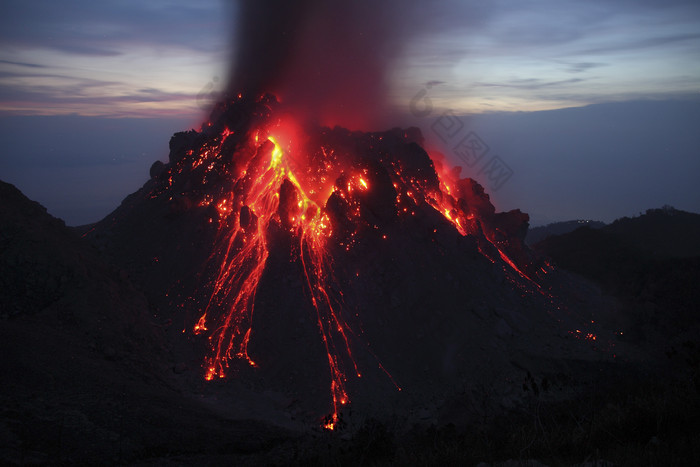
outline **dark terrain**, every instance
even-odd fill
[[[1,392],[0,462],[4,464],[114,464],[193,451],[215,455],[224,450],[228,455],[266,450],[285,435],[284,431],[259,422],[223,420],[194,399],[183,398],[164,370],[168,364],[161,323],[154,321],[146,299],[132,284],[126,272],[107,265],[97,251],[59,220],[48,215],[43,207],[27,199],[12,185],[0,183],[0,293],[2,320],[0,324],[0,362],[3,379]]]
[[[347,379],[352,403],[335,433],[321,430],[320,422],[329,409],[328,372],[308,300],[302,292],[287,238],[279,231],[258,294],[250,351],[260,368],[233,363],[232,376],[208,383],[203,380],[202,359],[207,340],[189,332],[201,306],[214,233],[208,225],[211,212],[195,202],[211,188],[197,186],[191,174],[176,175],[172,192],[160,191],[169,171],[188,162],[186,151],[200,147],[207,138],[193,134],[176,140],[168,164],[154,165],[153,178],[99,224],[71,230],[9,184],[0,184],[0,346],[3,380],[0,395],[0,462],[10,464],[61,464],[437,465],[536,460],[547,465],[591,465],[602,458],[618,465],[690,465],[700,454],[700,356],[697,282],[700,264],[698,215],[667,209],[653,210],[638,218],[619,220],[601,229],[581,229],[540,242],[534,253],[525,246],[522,214],[494,213],[487,196],[475,189],[466,204],[480,208],[483,233],[463,237],[431,206],[416,204],[416,217],[399,219],[382,197],[382,166],[375,165],[370,185],[380,194],[359,200],[366,224],[351,251],[333,250],[339,283],[346,285],[345,306],[357,313],[362,331],[353,342],[363,379]],[[507,265],[486,260],[476,246],[496,227],[507,233],[503,243],[538,279],[540,286],[515,275]],[[432,165],[410,137],[394,131],[379,135],[389,149],[413,162],[416,172],[429,179]],[[363,148],[376,138],[335,129],[318,137]],[[378,360],[399,383],[402,391],[375,365]]]
[[[598,228],[605,226],[605,223],[599,221],[587,220],[574,220],[570,221],[558,222],[536,227],[531,227],[528,231],[525,241],[530,247],[549,237],[555,235],[561,235],[576,230],[581,227]]]
[[[632,218],[625,217],[599,229],[584,227],[567,234],[548,238],[536,245],[535,249],[552,258],[559,266],[597,282],[607,294],[616,296],[620,300],[623,314],[629,321],[626,327],[629,337],[646,341],[652,340],[665,341],[686,347],[695,345],[700,308],[700,291],[697,286],[700,275],[700,215],[666,207],[659,209],[650,209],[643,215]]]

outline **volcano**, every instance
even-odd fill
[[[217,105],[203,128],[175,134],[170,142],[169,162],[154,162],[149,182],[85,235],[144,288],[155,320],[163,325],[176,371],[184,388],[221,410],[276,422],[333,428],[371,416],[400,415],[412,420],[448,418],[482,405],[485,397],[498,407],[513,407],[529,396],[522,388],[534,384],[555,387],[592,361],[612,360],[621,352],[611,323],[591,314],[602,298],[534,254],[523,242],[529,217],[518,210],[497,213],[481,186],[423,150],[420,129],[410,128],[368,133],[298,122],[271,94],[252,96],[239,95]]]

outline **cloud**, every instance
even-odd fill
[[[56,44],[56,45],[49,47],[68,54],[80,55],[94,57],[113,57],[125,54],[123,52],[112,49],[94,47],[81,44]]]
[[[85,93],[86,90],[93,88],[101,88],[105,89],[122,84],[116,81],[109,81],[85,78],[79,78],[68,75],[45,73],[37,73],[23,74],[8,72],[0,72],[0,79],[5,78],[18,78],[11,84],[0,87],[0,98],[16,97],[21,95],[28,96],[34,94],[39,94],[44,99],[52,99],[58,96],[73,95],[79,96]]]
[[[46,65],[34,63],[22,62],[18,61],[4,60],[0,59],[0,64],[11,65],[30,68],[46,68]]]
[[[596,68],[603,67],[608,65],[607,63],[597,62],[577,62],[575,63],[569,63],[565,64],[567,67],[567,72],[572,73],[579,73],[587,71]]]
[[[425,86],[428,88],[443,84],[447,84],[446,83],[445,81],[435,80],[431,80],[427,82],[426,81]]]
[[[413,0],[393,3],[388,17],[409,34],[401,34],[409,53],[396,74],[396,87],[387,91],[411,97],[426,81],[444,80],[451,84],[437,87],[434,94],[444,100],[466,100],[476,88],[488,89],[490,99],[510,100],[511,106],[524,105],[528,99],[539,99],[533,90],[579,92],[580,100],[623,86],[630,92],[655,91],[650,87],[643,88],[653,74],[656,83],[668,83],[659,92],[693,91],[698,85],[678,77],[698,75],[691,55],[700,41],[700,4],[695,0],[630,0],[610,1],[536,0],[508,1],[440,0],[430,3]],[[69,92],[76,92],[76,101],[94,97],[96,89],[84,78],[106,83],[104,105],[116,94],[124,101],[162,102],[169,96],[182,104],[180,97],[196,93],[217,74],[224,83],[235,17],[234,1],[216,0],[112,0],[97,2],[90,0],[4,0],[0,20],[0,94],[8,99],[19,96],[35,97],[33,108],[38,108],[43,97],[54,105],[67,101]],[[419,15],[403,14],[413,5],[419,5]],[[150,93],[142,91],[147,87],[160,89]],[[587,77],[587,82],[568,79]]]
[[[135,88],[119,81],[79,78],[67,75],[35,73],[24,75],[7,72],[0,72],[0,83],[8,79],[15,81],[20,80],[11,85],[0,86],[0,100],[3,104],[3,115],[30,115],[71,114],[123,116],[152,116],[160,114],[173,115],[189,112],[198,112],[195,108],[196,97],[194,93],[171,91],[153,88]]]
[[[67,54],[110,56],[129,50],[135,46],[176,47],[199,51],[204,51],[225,45],[226,37],[212,37],[206,32],[226,28],[221,14],[222,2],[214,0],[193,2],[189,1],[158,1],[142,2],[133,0],[97,2],[86,0],[71,0],[59,2],[47,0],[37,0],[30,2],[19,0],[5,0],[0,25],[4,46],[14,49],[40,48],[56,50]]]
[[[536,94],[531,97],[535,99],[585,104],[583,105],[643,101],[665,101],[700,102],[700,93],[696,92],[677,91],[673,90],[645,91],[634,90],[614,92],[597,92],[588,89],[583,91],[568,93],[561,92]]]
[[[544,81],[538,78],[528,78],[526,79],[514,79],[504,83],[498,83],[480,82],[475,84],[476,87],[493,87],[518,89],[535,90],[545,88],[554,87],[582,82],[587,80],[580,78],[576,78],[554,81]]]
[[[597,47],[580,50],[576,54],[583,55],[592,55],[607,54],[625,51],[655,48],[672,44],[683,42],[688,42],[697,41],[700,46],[700,33],[684,33],[678,34],[661,36],[646,38],[637,38],[633,40],[622,41],[618,43]]]
[[[215,63],[224,59],[228,46],[227,26],[228,14],[222,15],[224,0],[206,0],[195,2],[180,0],[154,0],[147,2],[128,0],[97,2],[85,0],[68,0],[61,2],[45,0],[4,0],[0,20],[0,104],[5,111],[36,113],[80,113],[88,115],[120,113],[131,102],[129,113],[136,114],[140,104],[156,104],[178,112],[201,112],[196,108],[194,95],[205,81],[215,74]],[[107,106],[110,102],[118,106],[110,111]],[[145,84],[154,89],[145,90]]]

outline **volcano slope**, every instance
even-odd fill
[[[106,264],[96,250],[58,219],[51,217],[41,205],[28,199],[12,185],[0,181],[0,375],[0,465],[102,465],[119,464],[186,451],[217,453],[224,448],[228,454],[268,449],[271,442],[280,438],[280,430],[250,421],[234,423],[212,413],[195,400],[182,396],[176,381],[171,380],[170,362],[160,324],[150,314],[146,297],[134,288],[126,272]]]
[[[129,275],[148,300],[153,319],[162,325],[180,389],[231,418],[254,418],[301,429],[355,425],[369,418],[397,417],[407,423],[465,423],[486,411],[513,409],[533,398],[568,399],[602,375],[645,356],[617,340],[613,308],[595,287],[553,268],[523,245],[528,216],[517,210],[498,214],[480,185],[428,157],[418,129],[365,133],[299,123],[281,110],[273,96],[241,97],[219,104],[201,130],[178,133],[170,141],[169,163],[154,162],[148,182],[87,234],[91,241]]]

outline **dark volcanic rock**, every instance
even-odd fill
[[[170,152],[168,157],[170,164],[175,164],[187,155],[187,152],[197,149],[198,143],[200,136],[198,132],[194,130],[183,132],[178,132],[171,137],[169,144]]]
[[[249,413],[234,401],[251,392],[268,391],[293,402],[284,410],[311,427],[332,410],[329,360],[342,369],[355,420],[396,415],[407,421],[436,420],[440,413],[474,415],[484,408],[482,391],[489,391],[488,410],[510,410],[534,396],[521,388],[532,377],[581,382],[595,378],[595,372],[579,370],[585,361],[611,360],[613,345],[618,356],[626,349],[616,342],[605,301],[595,289],[545,265],[523,243],[529,217],[518,210],[498,214],[481,186],[470,178],[455,181],[452,196],[443,192],[435,163],[417,143],[422,137],[416,129],[370,133],[306,126],[298,136],[303,149],[289,156],[289,169],[313,198],[328,183],[334,188],[319,207],[311,206],[287,174],[277,193],[279,203],[272,218],[262,221],[260,208],[246,198],[252,185],[270,176],[272,146],[266,136],[276,131],[275,100],[267,96],[256,102],[244,99],[219,105],[201,132],[178,137],[171,164],[159,179],[152,179],[95,228],[89,237],[138,283],[148,284],[147,294],[157,320],[176,323],[164,331],[179,367],[199,370],[177,372],[183,390],[199,389],[242,417]],[[227,301],[215,296],[230,265],[224,262],[251,240],[249,225],[266,221],[264,268],[255,289],[254,312],[245,324],[247,353],[257,366],[253,367],[233,349],[226,363],[226,378],[202,385],[210,340],[220,331],[212,329],[195,336],[192,331],[204,311],[221,317],[238,291],[226,291]],[[319,208],[328,216],[331,231],[322,245],[308,244],[296,226],[301,213],[313,219]],[[325,293],[347,332],[344,339],[333,327],[323,339],[321,330],[331,321],[312,306],[322,300]],[[280,412],[271,405],[254,416],[279,421]],[[577,384],[547,392],[546,397],[569,397]],[[174,216],[171,201],[183,197],[191,202]],[[323,264],[323,278],[309,277],[309,265]],[[226,236],[240,225],[247,233],[234,239]],[[580,338],[578,332],[598,334],[595,342]],[[465,234],[454,227],[457,217]]]
[[[227,451],[232,457],[241,451],[252,452],[270,447],[270,440],[279,436],[279,430],[251,422],[233,423],[213,414],[202,403],[175,390],[174,381],[168,382],[172,359],[165,347],[164,328],[169,325],[153,313],[144,295],[136,290],[124,270],[120,271],[106,264],[95,249],[64,226],[63,222],[48,215],[42,206],[29,200],[11,185],[0,181],[0,375],[0,465],[48,464],[95,465],[131,463],[177,450],[183,453],[206,450]]]
[[[155,161],[152,165],[149,172],[151,178],[158,178],[166,169],[166,167],[164,163],[160,161]]]

